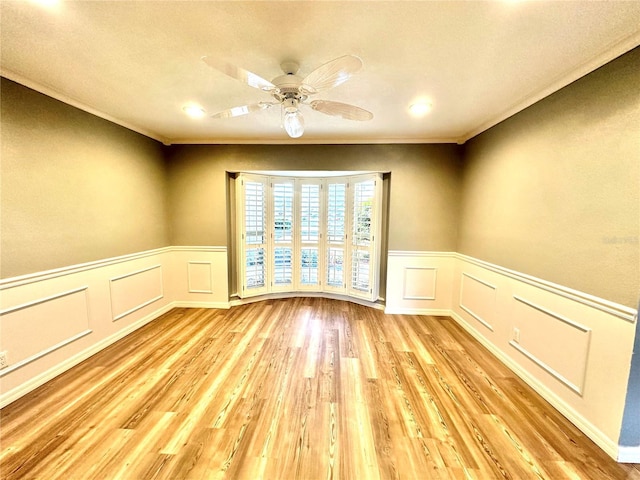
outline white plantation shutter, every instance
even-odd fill
[[[375,256],[374,244],[375,234],[375,217],[376,181],[375,177],[363,180],[355,181],[351,184],[353,197],[351,217],[352,223],[350,244],[351,258],[351,273],[349,289],[349,295],[371,298],[373,294],[373,281],[375,277],[373,269]]]
[[[345,258],[347,227],[347,180],[340,178],[331,178],[326,181],[326,267],[326,290],[338,293],[346,293],[347,280],[345,272],[346,263]]]
[[[288,179],[272,178],[271,183],[271,204],[272,208],[271,217],[272,234],[271,235],[273,256],[271,256],[272,276],[270,281],[272,291],[291,291],[293,286],[294,254],[294,239],[296,232],[294,221],[294,179]]]
[[[238,192],[238,225],[241,241],[239,252],[239,293],[241,297],[282,291],[306,291],[339,293],[375,301],[378,293],[378,284],[381,187],[381,176],[376,174],[347,177],[307,178],[271,177],[241,174]]]
[[[247,177],[242,179],[240,193],[240,205],[242,205],[240,220],[238,224],[241,230],[241,243],[239,263],[240,269],[239,284],[239,292],[243,296],[263,294],[268,291],[267,278],[267,227],[266,180],[259,177]]]
[[[299,207],[298,211],[299,239],[298,250],[299,248],[297,286],[299,290],[307,290],[318,291],[322,283],[322,250],[321,246],[322,234],[321,228],[322,224],[321,194],[322,184],[319,179],[298,179]]]

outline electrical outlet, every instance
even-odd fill
[[[8,367],[7,352],[5,351],[1,352],[0,353],[0,369],[2,369]]]
[[[513,340],[517,343],[521,342],[520,341],[520,330],[518,327],[514,327],[513,330]]]

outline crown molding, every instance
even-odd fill
[[[462,136],[459,143],[463,143],[491,128],[501,122],[556,92],[568,85],[592,72],[618,57],[632,50],[640,45],[640,31],[618,40],[608,45],[600,54],[562,74],[557,77],[544,88],[528,94],[498,115],[486,121],[474,129]]]
[[[2,68],[0,68],[0,76],[1,76],[54,99],[95,116],[103,119],[137,133],[167,145],[168,139],[158,134],[122,120],[105,113],[78,100],[60,92],[50,87],[31,80],[15,72]]]

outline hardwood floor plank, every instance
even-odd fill
[[[635,466],[617,464],[448,317],[390,315],[353,303],[320,298],[299,298],[258,302],[226,310],[174,309],[0,411],[0,479],[139,479],[299,479],[303,480],[398,479],[526,479],[635,480],[640,473]]]

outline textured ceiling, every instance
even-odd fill
[[[64,1],[46,6],[34,2],[1,0],[1,75],[166,143],[311,143],[462,142],[640,44],[640,1],[427,1],[423,2],[317,1],[248,2],[232,1]],[[302,77],[320,65],[345,54],[360,56],[365,66],[347,82],[313,98],[354,104],[374,113],[374,119],[364,122],[351,121],[304,109],[306,129],[301,139],[290,140],[281,126],[281,113],[277,107],[230,119],[188,118],[181,109],[186,103],[197,103],[210,114],[232,107],[270,100],[270,96],[208,67],[200,58],[206,55],[215,56],[271,80],[282,73],[279,64],[287,60],[298,61]],[[408,106],[421,98],[432,102],[432,112],[418,119],[410,115]]]

